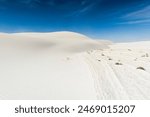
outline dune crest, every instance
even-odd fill
[[[18,33],[6,34],[4,33],[0,34],[0,40],[3,45],[11,42],[11,46],[12,45],[23,48],[24,46],[25,50],[27,48],[31,48],[31,50],[34,46],[37,50],[38,48],[40,49],[45,48],[50,50],[53,52],[57,51],[57,53],[62,53],[62,51],[67,53],[71,53],[87,51],[89,50],[96,49],[108,48],[108,46],[102,42],[103,43],[97,43],[97,41],[95,41],[89,38],[88,37],[81,34],[72,32],[63,31],[61,32],[43,33]]]

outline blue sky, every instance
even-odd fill
[[[81,33],[89,36],[96,39],[106,39],[116,41],[129,41],[146,40],[150,40],[150,0],[0,0],[0,32],[41,32],[64,31],[73,31]]]

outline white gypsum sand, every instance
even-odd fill
[[[108,41],[95,41],[83,35],[71,32],[57,32],[53,33],[20,33],[10,34],[0,33],[0,38],[0,99],[150,99],[150,42],[122,43],[113,44]]]

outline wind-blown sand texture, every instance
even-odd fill
[[[93,40],[83,35],[71,32],[57,32],[53,33],[18,33],[10,34],[0,33],[0,99],[150,99],[150,42],[118,43],[111,43],[108,41],[99,41]]]

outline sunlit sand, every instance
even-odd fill
[[[55,32],[53,33],[16,33],[12,34],[0,33],[0,99],[150,99],[150,42],[117,43],[113,43],[109,41],[100,41],[91,39],[88,37],[81,34],[70,32]]]

